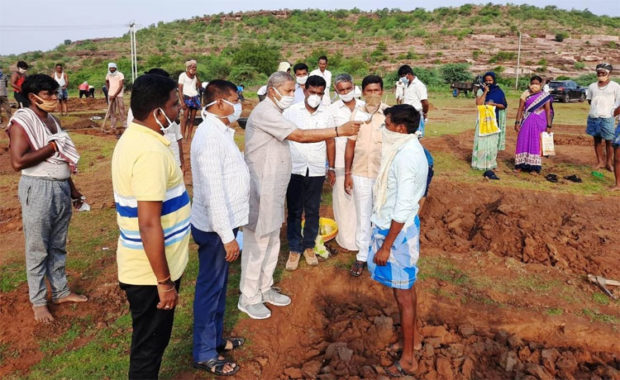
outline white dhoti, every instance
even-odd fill
[[[371,178],[353,175],[353,196],[357,215],[356,232],[356,244],[358,251],[356,260],[366,262],[368,255],[371,237],[371,219],[373,208],[373,188],[376,178]]]
[[[355,239],[356,235],[357,214],[355,204],[353,200],[353,196],[345,193],[344,186],[344,168],[335,168],[336,179],[332,194],[332,205],[335,219],[338,226],[338,233],[336,237],[336,242],[342,247],[348,250],[355,251],[357,247]]]

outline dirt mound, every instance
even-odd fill
[[[88,110],[99,110],[103,109],[105,113],[108,105],[104,97],[98,98],[69,98],[67,103],[69,110],[77,110],[81,111]]]
[[[618,369],[620,363],[614,354],[604,352],[592,353],[584,350],[558,347],[546,347],[541,344],[523,340],[516,335],[491,329],[477,330],[470,324],[465,323],[459,326],[442,324],[438,321],[426,321],[422,325],[423,345],[416,355],[419,365],[416,375],[423,379],[522,378],[529,376],[540,379],[561,378],[565,379],[586,378],[595,375],[605,378],[616,378],[620,375]],[[342,296],[334,294],[321,300],[320,305],[324,318],[324,340],[317,343],[314,351],[308,352],[308,359],[284,369],[280,379],[315,378],[325,380],[364,378],[376,378],[386,375],[384,366],[389,366],[393,360],[386,350],[390,343],[396,342],[398,338],[394,323],[399,318],[392,305],[381,305],[377,300],[366,297],[358,297],[343,301]]]
[[[592,146],[592,141],[591,137],[583,135],[579,136],[573,135],[558,134],[554,134],[554,141],[555,145],[565,145]]]
[[[465,253],[471,250],[513,257],[525,263],[539,263],[577,272],[597,273],[614,278],[620,277],[620,269],[617,264],[620,240],[615,232],[620,228],[620,222],[617,216],[620,212],[620,205],[616,202],[605,202],[598,199],[514,189],[504,189],[500,192],[490,184],[453,184],[441,179],[433,189],[423,216],[428,225],[421,237],[422,243],[454,252]]]

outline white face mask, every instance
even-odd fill
[[[304,75],[306,76],[300,76],[296,77],[296,83],[301,86],[305,85],[306,81],[307,83],[308,75]]]
[[[311,94],[313,95],[309,95],[307,99],[307,104],[312,108],[316,109],[321,103],[322,97],[316,94]]]
[[[274,98],[274,101],[279,108],[283,110],[289,107],[293,104],[294,100],[294,96],[283,96],[274,86],[274,91],[280,96],[280,100]]]
[[[347,103],[353,100],[354,98],[354,91],[352,90],[345,94],[339,94],[339,98],[344,102]]]
[[[222,119],[227,118],[229,122],[229,123],[233,123],[238,120],[241,115],[242,111],[242,104],[240,103],[234,103],[230,102],[225,99],[222,99],[223,102],[232,106],[234,110],[233,109],[233,113],[227,116],[217,116],[217,117]],[[203,119],[207,118],[206,117],[206,109],[211,106],[217,103],[217,100],[215,100],[205,106],[203,111],[201,114],[203,115]]]
[[[19,68],[17,69],[18,73],[23,74],[24,74],[27,70],[23,68]]]
[[[165,112],[162,108],[159,108],[153,111],[153,115],[157,124],[160,126],[160,130],[165,134],[169,128],[173,125],[173,123],[168,117]],[[157,110],[160,110],[163,114],[168,124],[166,127],[159,121],[156,114]]]

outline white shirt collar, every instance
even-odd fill
[[[213,126],[222,132],[232,135],[234,135],[236,131],[232,128],[223,123],[221,119],[216,115],[207,111],[206,112],[207,117],[213,124]]]

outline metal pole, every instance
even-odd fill
[[[133,27],[133,38],[134,62],[134,76],[136,77],[138,76],[137,55],[137,46],[136,31],[136,27],[134,22]]]
[[[130,29],[129,31],[130,37],[131,65],[131,69],[132,83],[135,82],[137,71],[136,49],[135,36],[135,24],[133,21],[130,25]]]
[[[515,89],[518,89],[519,72],[520,68],[520,60],[521,40],[521,33],[519,30],[518,32],[519,37],[518,42],[518,48],[517,63],[516,74]]]

